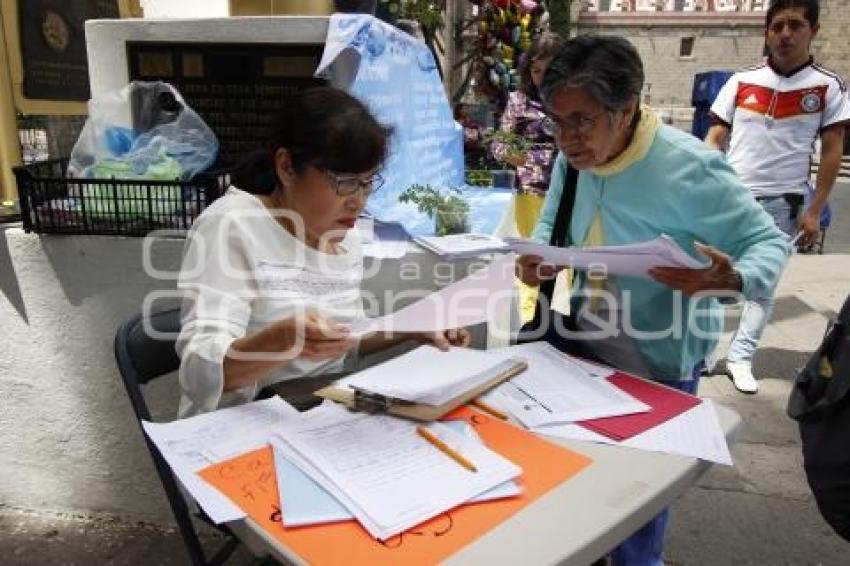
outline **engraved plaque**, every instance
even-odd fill
[[[103,0],[81,0],[70,2],[55,0],[20,0],[18,4],[20,21],[20,33],[23,70],[23,93],[26,98],[44,100],[77,101],[87,101],[90,95],[84,29],[84,22],[89,19],[106,18],[119,18],[118,2]]]
[[[270,135],[275,116],[286,103],[287,99],[304,88],[326,83],[312,76],[321,58],[323,45],[261,44],[211,44],[147,42],[127,42],[130,80],[162,80],[175,86],[189,104],[206,122],[215,133],[221,145],[219,162],[223,165],[231,165],[244,155],[265,146]]]

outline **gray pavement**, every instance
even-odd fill
[[[818,513],[804,476],[798,430],[794,422],[785,416],[785,405],[797,368],[802,366],[823,335],[827,319],[834,315],[850,291],[850,183],[844,182],[835,187],[832,200],[833,222],[827,231],[824,255],[799,255],[792,258],[777,291],[777,305],[773,320],[766,330],[754,363],[754,372],[761,385],[757,395],[744,395],[737,392],[722,371],[722,364],[701,383],[699,393],[735,409],[743,418],[744,426],[737,443],[733,446],[734,468],[715,466],[684,496],[673,506],[666,556],[668,564],[693,566],[721,564],[808,565],[847,565],[850,545],[834,534]],[[730,309],[727,318],[727,329],[735,329],[738,313]],[[728,346],[728,333],[721,345],[721,350]]]
[[[737,410],[745,425],[733,450],[734,468],[715,466],[673,506],[666,553],[667,564],[682,566],[741,564],[766,565],[847,565],[850,545],[832,533],[817,511],[803,475],[799,439],[796,427],[783,413],[793,376],[820,340],[828,317],[833,316],[850,289],[850,182],[836,186],[833,202],[835,217],[827,235],[825,255],[793,257],[778,290],[778,301],[774,320],[767,329],[754,366],[761,385],[760,393],[749,396],[738,393],[722,373],[722,364],[700,384],[700,393]],[[83,517],[7,508],[0,503],[0,564],[11,565],[49,564],[172,565],[187,563],[179,537],[173,529],[124,521],[109,517]],[[255,560],[242,550],[231,564],[252,564]],[[730,310],[726,328],[734,329],[738,313]],[[215,544],[215,535],[208,534],[204,541]]]

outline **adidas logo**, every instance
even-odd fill
[[[755,105],[759,104],[759,100],[755,94],[750,94],[743,102],[744,105]]]

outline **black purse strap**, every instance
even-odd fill
[[[554,222],[550,242],[551,246],[565,247],[568,242],[568,236],[577,189],[578,170],[568,164],[563,190]],[[554,294],[555,278],[542,282],[539,289],[537,302],[531,325],[532,328],[539,328],[544,308],[548,309]]]

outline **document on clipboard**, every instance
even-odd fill
[[[315,395],[345,404],[351,408],[371,412],[384,412],[420,420],[434,420],[528,368],[525,361],[506,352],[494,352],[452,347],[447,353],[431,346],[422,346],[403,355],[345,378],[315,392]]]

